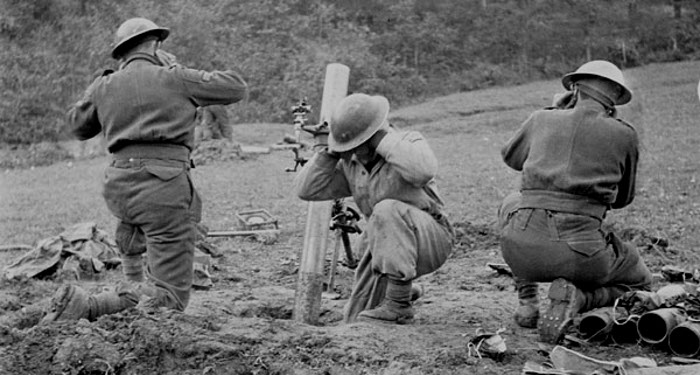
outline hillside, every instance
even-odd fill
[[[291,122],[288,108],[303,97],[318,103],[326,64],[339,61],[353,69],[350,91],[379,92],[401,106],[452,93],[554,78],[591,59],[606,59],[626,69],[651,63],[695,59],[700,49],[700,2],[691,0],[579,1],[541,0],[350,0],[263,0],[119,0],[0,0],[0,61],[4,74],[0,76],[0,147],[24,147],[44,141],[64,140],[69,137],[62,120],[68,105],[78,100],[89,83],[106,69],[116,69],[120,64],[109,57],[118,26],[130,17],[145,17],[172,31],[161,47],[174,55],[182,65],[197,69],[231,69],[240,72],[250,85],[249,100],[229,108],[231,119],[237,123]]]
[[[553,93],[562,91],[558,79],[449,95],[392,110],[391,121],[400,126],[420,131],[427,137],[440,162],[438,185],[447,204],[446,211],[459,232],[459,242],[450,259],[439,271],[418,280],[427,294],[416,302],[417,317],[413,325],[340,324],[340,313],[351,284],[352,272],[339,265],[335,293],[324,296],[320,326],[308,326],[291,320],[300,251],[302,247],[307,205],[289,191],[294,175],[283,170],[292,166],[292,152],[278,151],[237,160],[210,163],[193,169],[194,180],[205,201],[203,223],[213,230],[236,227],[235,212],[264,208],[279,220],[281,235],[273,244],[246,238],[212,238],[225,256],[212,259],[212,289],[195,291],[187,312],[146,315],[138,311],[128,311],[91,322],[63,323],[17,329],[0,338],[0,370],[16,374],[144,374],[519,374],[527,360],[543,362],[551,347],[539,345],[535,331],[517,327],[510,317],[517,303],[512,279],[485,266],[489,262],[502,262],[494,223],[497,208],[504,196],[518,187],[517,175],[501,162],[499,149],[531,111],[549,104]],[[637,196],[631,207],[609,213],[608,224],[637,245],[654,273],[667,263],[693,270],[699,266],[700,189],[696,188],[700,170],[695,155],[700,139],[696,124],[700,114],[697,92],[700,62],[649,65],[627,71],[634,93],[633,103],[621,108],[621,116],[636,125],[641,135],[642,149]],[[116,223],[105,208],[100,192],[106,156],[33,168],[6,170],[0,180],[0,244],[33,244],[76,223],[90,221],[112,234]],[[2,299],[18,303],[1,305],[0,320],[31,304],[43,303],[64,279],[1,281]],[[597,344],[570,347],[594,358],[610,360],[640,356],[653,359],[661,366],[673,364],[667,350],[646,345]],[[235,138],[244,144],[265,146],[278,142],[292,127],[285,124],[251,123],[235,127]],[[496,360],[469,352],[468,341],[479,333],[501,330],[509,352]],[[73,281],[94,292],[110,286],[120,278],[119,270],[109,270],[98,281]],[[0,251],[1,267],[22,255],[19,250]],[[669,243],[661,248],[649,241],[660,237]],[[541,297],[548,286],[541,284]]]

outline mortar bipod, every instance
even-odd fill
[[[349,237],[349,233],[357,233],[361,235],[362,231],[358,224],[361,217],[357,211],[346,205],[342,199],[338,199],[334,201],[332,210],[330,230],[335,230],[342,241],[345,252],[345,261],[343,265],[351,269],[355,269],[359,263],[353,254]]]
[[[339,249],[342,243],[345,251],[345,260],[342,264],[351,269],[356,269],[359,263],[354,256],[349,237],[349,233],[363,233],[357,222],[361,219],[359,213],[346,205],[342,199],[336,199],[333,203],[331,214],[331,223],[329,229],[335,232],[335,242],[330,267],[326,290],[333,290],[335,286],[335,274],[339,256]]]

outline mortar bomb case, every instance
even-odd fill
[[[274,229],[278,229],[278,220],[275,218],[268,212],[264,209],[255,209],[257,210],[242,211],[237,213],[236,216],[244,229],[249,230]]]

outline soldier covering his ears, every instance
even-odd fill
[[[437,160],[423,136],[416,131],[399,131],[388,124],[389,103],[385,97],[362,94],[352,94],[341,100],[331,117],[328,147],[315,154],[296,177],[295,182],[297,194],[304,200],[330,200],[352,196],[367,222],[359,242],[361,260],[356,271],[354,286],[344,313],[344,322],[352,322],[357,319],[401,323],[409,321],[414,317],[412,302],[419,295],[412,285],[414,279],[439,269],[452,251],[454,233],[442,210],[443,204],[436,187]]]
[[[93,81],[80,100],[68,110],[68,123],[74,135],[82,141],[102,133],[112,159],[105,172],[103,195],[109,209],[119,220],[115,236],[122,259],[122,266],[127,282],[116,289],[91,296],[77,286],[67,285],[60,288],[53,298],[52,312],[45,317],[45,321],[64,319],[94,319],[101,315],[116,312],[135,305],[141,300],[146,308],[162,307],[182,311],[188,305],[193,277],[193,261],[197,231],[195,226],[201,219],[201,202],[190,175],[190,153],[194,146],[195,114],[198,106],[236,103],[247,95],[247,83],[234,71],[204,71],[185,68],[176,63],[174,56],[159,49],[161,42],[169,36],[169,30],[143,18],[133,18],[124,22],[117,30],[111,56],[120,62],[117,72],[107,71]],[[147,269],[142,268],[144,253],[147,261]]]
[[[539,327],[541,341],[557,343],[574,315],[591,309],[610,305],[625,292],[632,290],[650,290],[652,276],[634,245],[622,242],[613,232],[605,233],[600,227],[608,209],[620,209],[630,204],[634,198],[639,144],[637,133],[631,125],[615,117],[615,106],[628,103],[632,96],[621,71],[611,62],[596,60],[582,65],[578,70],[563,77],[563,86],[571,92],[559,98],[557,107],[534,112],[501,150],[504,163],[521,173],[521,190],[506,197],[499,210],[502,255],[514,273],[519,300],[514,320],[521,326],[532,328]],[[551,282],[548,294],[550,302],[541,318],[539,312],[537,282]]]

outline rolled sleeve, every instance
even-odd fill
[[[339,160],[322,151],[315,154],[306,164],[295,178],[294,183],[295,192],[300,199],[310,201],[321,201],[341,198],[350,196],[351,193],[348,182],[341,168]]]

